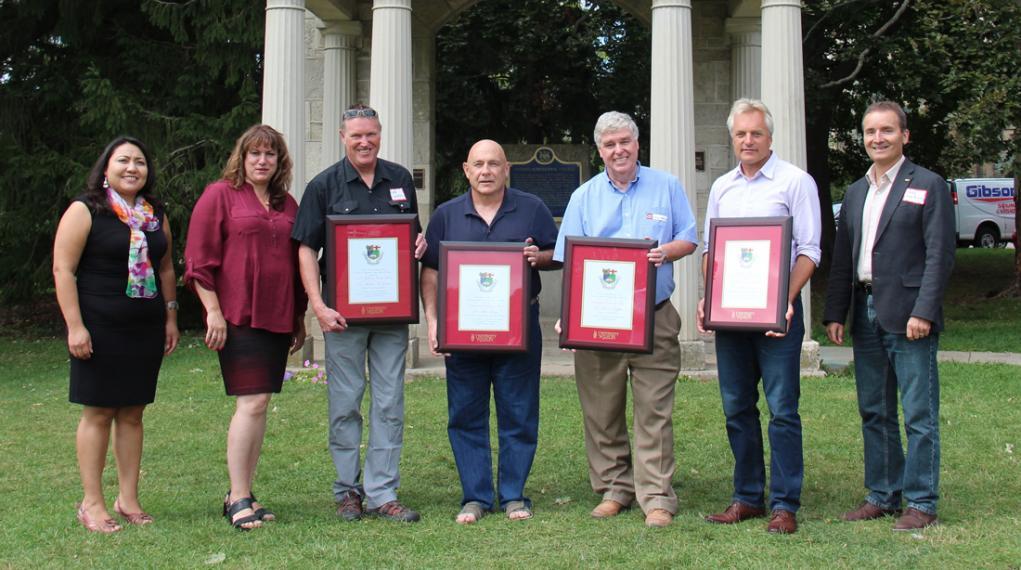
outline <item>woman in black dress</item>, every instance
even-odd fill
[[[143,442],[142,416],[146,405],[154,401],[157,377],[163,356],[172,352],[178,343],[176,285],[171,253],[172,235],[161,205],[151,196],[156,180],[149,154],[140,140],[120,136],[107,146],[90,172],[85,192],[70,205],[60,221],[55,238],[53,268],[57,298],[67,326],[70,361],[70,401],[84,405],[77,432],[77,454],[84,495],[76,514],[82,525],[92,532],[112,533],[122,529],[107,510],[102,488],[102,476],[112,426],[120,492],[112,507],[128,524],[149,524],[153,519],[140,506],[137,491]]]

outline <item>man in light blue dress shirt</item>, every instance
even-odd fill
[[[706,517],[707,522],[730,524],[766,515],[764,453],[758,406],[758,383],[761,378],[770,416],[768,431],[771,454],[769,506],[771,514],[767,529],[770,533],[789,534],[797,531],[796,513],[799,509],[803,477],[802,430],[798,409],[800,394],[800,364],[802,341],[805,333],[800,292],[819,263],[821,226],[817,186],[809,174],[778,157],[771,151],[773,120],[768,108],[759,100],[741,99],[733,104],[727,124],[739,165],[716,180],[711,188],[705,221],[704,235],[708,240],[710,219],[715,218],[793,216],[787,334],[723,331],[716,332],[716,348],[719,383],[729,442],[735,459],[733,496],[730,506],[723,512]],[[703,333],[703,298],[697,310],[698,329]],[[703,254],[703,274],[707,262]]]
[[[671,174],[639,165],[638,160],[638,128],[628,115],[612,111],[599,116],[593,137],[606,169],[573,192],[564,215],[553,256],[555,261],[564,261],[566,236],[579,236],[657,240],[660,245],[650,250],[648,257],[657,267],[655,300],[656,304],[653,353],[647,354],[579,350],[575,354],[576,379],[584,420],[586,449],[592,490],[602,495],[602,501],[592,512],[593,518],[613,517],[637,499],[650,527],[669,526],[677,509],[677,498],[672,486],[674,467],[672,416],[676,381],[680,366],[680,317],[668,299],[675,288],[672,262],[692,253],[696,246],[696,223],[681,183]],[[634,441],[633,460],[626,420],[627,385],[630,379],[634,404]]]

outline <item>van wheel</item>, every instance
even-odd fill
[[[983,226],[977,229],[973,245],[977,248],[992,248],[996,247],[999,241],[999,237],[996,231],[988,226]]]

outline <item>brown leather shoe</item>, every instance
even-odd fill
[[[628,506],[613,500],[608,499],[604,500],[591,511],[591,517],[599,519],[610,518],[616,516]]]
[[[797,530],[797,524],[796,515],[792,512],[780,509],[772,510],[771,517],[767,529],[768,533],[779,534],[794,534]]]
[[[931,515],[916,509],[908,507],[899,518],[892,529],[894,531],[909,531],[923,529],[932,526],[938,525],[939,521],[936,515]]]
[[[872,520],[888,516],[900,516],[902,510],[898,509],[884,509],[867,501],[863,501],[856,509],[846,512],[841,515],[841,519],[845,521],[852,522]]]
[[[723,512],[706,516],[705,521],[718,524],[732,524],[740,522],[747,519],[762,517],[765,515],[765,509],[761,508],[752,507],[743,503],[735,501]]]
[[[361,519],[363,514],[362,497],[356,492],[352,490],[345,494],[342,499],[338,504],[336,514],[337,516],[346,521],[355,521]]]
[[[673,516],[668,510],[656,508],[658,509],[653,509],[646,515],[645,524],[650,527],[665,527],[671,524],[673,520]]]

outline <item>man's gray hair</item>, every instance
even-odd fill
[[[637,126],[633,119],[627,114],[615,111],[609,111],[602,114],[596,122],[593,135],[596,146],[600,146],[603,133],[621,130],[629,130],[637,141],[639,137],[639,131]]]
[[[736,116],[742,114],[755,111],[761,112],[764,116],[767,128],[771,137],[774,131],[774,120],[768,108],[761,100],[748,98],[741,98],[734,102],[726,122],[728,131],[732,136],[733,123]]]

